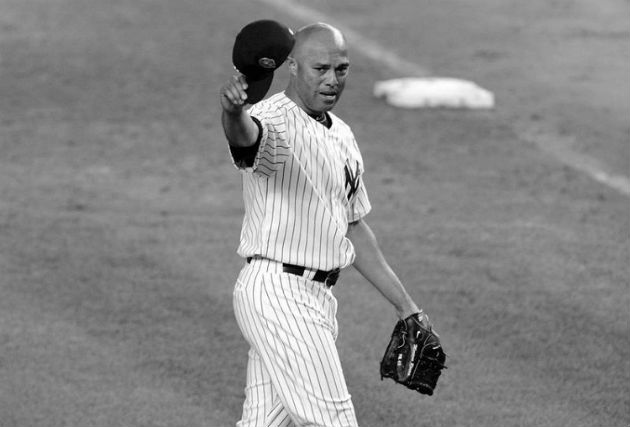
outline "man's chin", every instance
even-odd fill
[[[333,98],[335,99],[325,100],[322,101],[320,111],[323,112],[329,111],[333,109],[337,102],[337,98]]]

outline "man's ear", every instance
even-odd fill
[[[295,58],[289,56],[287,59],[287,62],[290,74],[295,76],[297,73],[297,63],[295,59]]]

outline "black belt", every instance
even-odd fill
[[[315,274],[311,279],[318,282],[325,283],[329,288],[335,285],[339,277],[340,272],[339,268],[332,270],[328,271],[322,270],[317,270]],[[304,276],[306,268],[301,266],[290,264],[282,263],[283,268],[283,272],[300,276]],[[248,256],[247,260],[247,264],[251,262],[253,258]]]

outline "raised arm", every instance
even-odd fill
[[[408,294],[400,280],[391,268],[382,253],[373,232],[364,220],[360,220],[350,224],[348,231],[347,236],[355,247],[356,255],[354,266],[395,308],[399,317],[403,320],[412,314],[422,312]]]
[[[223,86],[220,91],[220,100],[222,108],[222,124],[227,139],[230,145],[236,147],[246,147],[254,145],[257,139],[259,130],[258,127],[251,117],[244,109],[247,98],[245,91],[247,88],[247,84],[243,75],[235,75],[227,82]]]

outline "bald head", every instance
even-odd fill
[[[334,49],[340,51],[346,52],[347,50],[345,38],[339,29],[325,23],[314,23],[303,27],[296,32],[295,37],[295,44],[291,56],[297,59],[309,54],[309,51],[314,48],[326,48],[327,50]]]
[[[326,23],[314,23],[299,29],[295,35],[295,43],[288,61],[290,73],[290,79],[286,94],[309,114],[314,115],[320,114],[333,108],[343,91],[349,68],[349,63],[345,36],[336,28]]]

